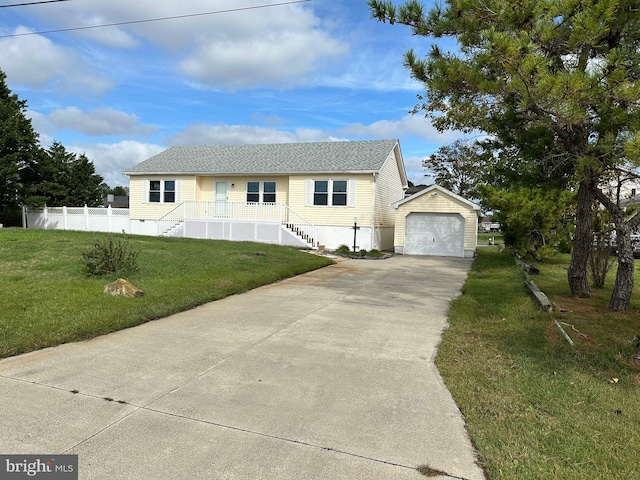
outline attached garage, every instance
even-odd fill
[[[396,208],[396,218],[394,240],[394,248],[396,253],[411,255],[466,257],[473,257],[476,250],[479,206],[437,185],[433,185],[392,205]]]

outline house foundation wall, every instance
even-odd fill
[[[308,245],[299,238],[287,230],[280,223],[256,222],[245,222],[217,220],[187,220],[179,227],[167,234],[170,236],[176,236],[192,238],[225,240],[236,241],[250,241],[264,243],[294,246],[297,247],[308,247]]]
[[[393,250],[394,242],[394,233],[395,229],[392,227],[379,227],[374,229],[374,247],[381,251]]]
[[[148,220],[132,219],[130,225],[131,233],[136,235],[157,236],[158,234],[158,220]]]
[[[330,250],[336,249],[342,245],[346,245],[350,248],[353,248],[354,242],[354,232],[353,227],[317,226],[318,236],[318,243],[326,248]],[[374,248],[372,241],[373,235],[373,229],[370,227],[359,227],[355,238],[358,251],[362,249],[370,250]]]

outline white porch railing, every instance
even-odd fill
[[[291,231],[305,240],[313,246],[316,246],[317,238],[317,228],[286,205],[281,203],[255,203],[233,202],[208,202],[186,201],[178,205],[158,221],[158,235],[164,235],[188,220],[220,220],[234,222],[251,222],[274,223],[284,225]]]
[[[296,212],[287,206],[288,205],[281,204],[283,208],[283,217],[281,221],[288,228],[295,233],[299,235],[313,246],[317,246],[318,232],[317,227],[305,219]]]

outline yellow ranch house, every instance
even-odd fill
[[[403,198],[408,183],[399,142],[395,140],[354,141],[244,145],[175,146],[138,164],[125,172],[130,181],[130,206],[131,234],[182,236],[196,238],[244,240],[312,248],[323,246],[331,250],[342,245],[354,246],[354,239],[359,249],[393,250],[396,209],[391,205]]]

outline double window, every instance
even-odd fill
[[[313,206],[348,206],[348,180],[313,180]]]
[[[176,203],[176,180],[151,180],[149,183],[149,202],[156,203]]]
[[[276,203],[276,181],[249,181],[247,184],[247,190],[246,201],[249,203]]]

